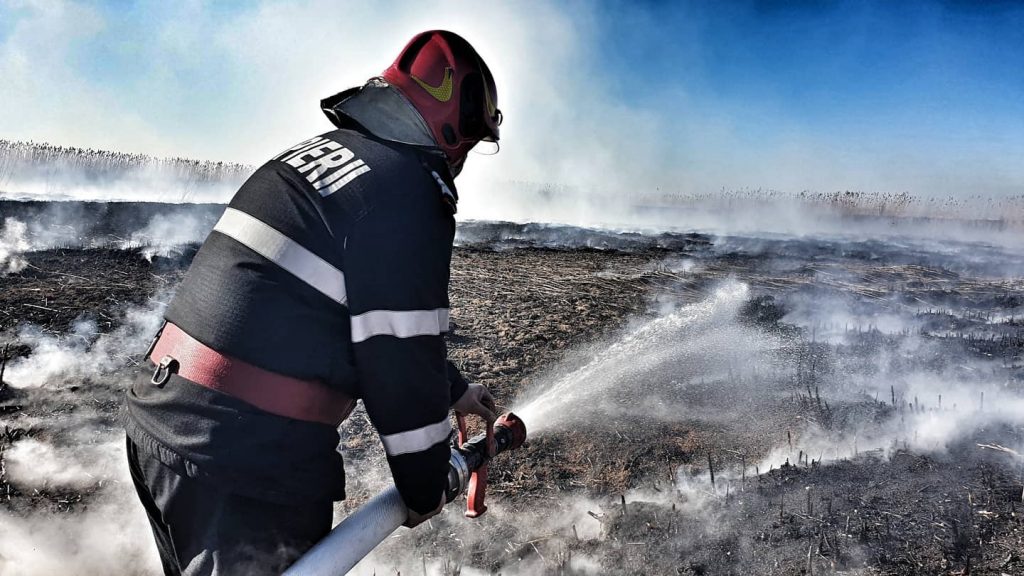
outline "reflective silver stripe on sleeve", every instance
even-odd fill
[[[438,309],[436,310],[438,317],[438,322],[442,333],[447,333],[450,328],[450,316],[449,309],[443,308],[445,309]]]
[[[252,216],[236,209],[227,208],[213,230],[225,234],[266,258],[338,303],[345,304],[347,300],[343,272],[274,228]]]
[[[375,310],[351,316],[351,334],[353,343],[358,343],[366,340],[374,336],[385,335],[403,338],[425,335],[439,335],[448,330],[449,322],[449,310],[445,308],[429,310],[395,311],[387,310]]]
[[[439,443],[447,441],[451,432],[451,425],[447,415],[444,420],[417,429],[399,433],[380,436],[387,455],[393,456],[424,451]]]

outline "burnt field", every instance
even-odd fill
[[[548,226],[470,223],[463,227],[453,261],[451,355],[468,376],[491,387],[503,408],[518,411],[531,431],[527,447],[492,464],[488,514],[477,520],[464,519],[457,502],[422,528],[399,531],[356,570],[361,574],[1024,574],[1024,300],[1024,258],[1010,250],[984,244],[895,239],[702,236],[695,234],[629,235]],[[22,245],[20,269],[0,276],[0,346],[9,345],[0,404],[0,572],[7,574],[90,573],[156,573],[151,539],[122,464],[116,416],[123,387],[159,322],[159,315],[194,254],[194,244],[153,251],[142,245],[62,241],[59,246]],[[341,427],[351,498],[338,506],[338,519],[386,485],[382,450],[364,415],[359,410]],[[109,233],[131,239],[131,230]]]

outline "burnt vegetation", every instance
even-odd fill
[[[593,415],[572,428],[540,436],[491,467],[491,513],[476,522],[461,518],[456,505],[425,527],[387,541],[384,554],[437,567],[445,574],[457,574],[464,568],[558,574],[829,574],[1024,574],[1024,465],[1022,420],[999,418],[992,399],[1017,397],[1024,382],[1024,281],[1001,272],[999,260],[915,255],[876,243],[818,243],[806,241],[736,245],[692,234],[669,247],[556,249],[551,246],[497,246],[483,242],[456,249],[453,261],[451,355],[474,380],[489,386],[506,409],[558,362],[572,362],[570,350],[595,349],[634,319],[654,315],[665,305],[700,301],[719,283],[735,277],[752,287],[738,321],[782,342],[764,362],[707,378],[691,374],[685,387],[626,381],[609,395],[628,405],[646,390],[678,417],[647,418],[638,410]],[[58,336],[86,317],[103,333],[122,323],[125,306],[168,295],[185,271],[194,249],[148,260],[136,249],[67,247],[26,253],[27,268],[0,277],[0,348],[8,365],[34,354],[18,331],[27,323]],[[113,430],[123,378],[62,384],[60,392],[0,386],[0,505],[12,514],[77,513],[104,487],[100,482],[82,489],[27,488],[8,477],[2,454],[25,437],[64,439],[60,423],[83,411],[98,414],[103,425]],[[353,482],[346,508],[360,505],[377,487],[358,484],[360,472],[384,466],[377,440],[359,412],[343,426],[343,448]],[[957,417],[971,413],[971,426],[930,446],[919,438],[924,416]],[[956,378],[959,399],[966,388],[971,403],[918,393],[900,374],[932,374],[937,382]],[[829,305],[848,311],[844,315],[819,313]]]

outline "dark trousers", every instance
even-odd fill
[[[127,445],[129,467],[137,493],[148,515],[165,574],[170,575],[239,575],[279,574],[330,531],[333,504],[326,502],[309,505],[284,505],[241,496],[219,488],[216,484],[182,476],[153,457],[139,451],[137,446],[129,439]]]

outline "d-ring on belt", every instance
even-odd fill
[[[344,393],[330,388],[321,382],[297,379],[268,371],[235,358],[221,354],[191,337],[174,324],[167,322],[148,356],[156,367],[152,380],[154,384],[163,385],[173,372],[186,379],[210,389],[229,395],[270,413],[295,419],[337,426],[350,414],[356,401]]]

